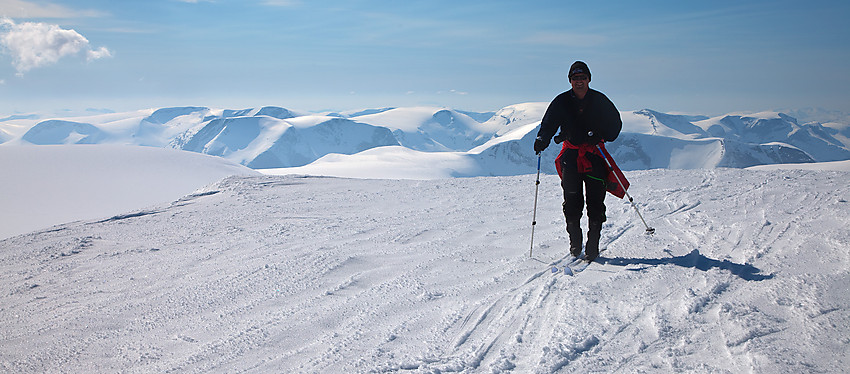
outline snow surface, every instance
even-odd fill
[[[258,174],[254,171],[220,158],[195,153],[159,148],[105,145],[87,146],[4,146],[0,148],[0,239],[71,221],[108,217],[148,206],[172,201],[225,177],[237,174]]]
[[[293,174],[335,176],[349,178],[386,179],[409,179],[422,180],[481,175],[483,170],[464,152],[425,152],[412,150],[401,146],[390,146],[370,149],[353,155],[329,154],[308,165],[298,167],[274,169],[261,169],[262,173],[270,175],[286,175]]]
[[[574,277],[552,273],[549,268],[566,260],[567,244],[557,176],[542,175],[533,256],[529,256],[535,175],[420,180],[381,180],[294,176],[232,176],[171,202],[66,224],[0,240],[0,371],[14,373],[71,372],[418,372],[556,373],[567,372],[668,372],[843,373],[850,364],[850,205],[850,173],[837,171],[711,169],[677,170],[628,171],[632,195],[656,234],[649,237],[629,204],[608,196],[602,258]],[[66,210],[63,200],[86,199],[110,192],[133,199],[153,186],[182,180],[193,168],[164,171],[169,163],[183,164],[185,153],[149,158],[142,188],[100,186],[138,166],[120,157],[129,149],[105,149],[98,157],[87,155],[44,158],[44,164],[13,180],[23,187],[12,196],[22,201],[48,200],[43,189],[96,181],[52,204],[50,211]],[[101,147],[74,146],[72,152],[100,152]],[[2,152],[38,149],[42,147],[0,147]],[[5,182],[11,164],[3,164]]]
[[[821,170],[844,171],[850,171],[850,160],[838,161],[829,162],[811,163],[789,164],[778,164],[754,166],[746,169],[757,170]]]

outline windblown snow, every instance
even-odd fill
[[[550,174],[557,146],[544,151],[533,247],[530,240],[537,157],[529,150],[545,104],[520,104],[489,114],[420,108],[383,109],[307,116],[275,106],[241,111],[186,107],[43,121],[22,116],[0,121],[0,191],[3,232],[0,253],[0,371],[14,373],[71,372],[262,372],[568,373],[579,372],[844,373],[850,362],[850,161],[846,161],[843,126],[801,125],[780,112],[716,117],[670,115],[651,111],[624,113],[624,134],[609,146],[631,182],[630,193],[655,234],[650,236],[629,203],[608,195],[602,257],[574,276],[550,271],[568,260],[559,178]],[[258,173],[238,164],[275,163],[285,159],[299,163]],[[32,145],[94,143],[98,145]]]
[[[96,219],[70,223],[0,241],[0,369],[6,372],[471,372],[843,372],[850,363],[850,290],[849,173],[840,171],[759,171],[735,169],[659,170],[629,172],[631,192],[656,234],[648,237],[629,204],[610,197],[602,243],[607,249],[599,260],[574,277],[551,273],[550,268],[565,260],[567,249],[557,176],[544,175],[541,182],[534,250],[529,257],[534,175],[423,180],[385,180],[295,176],[233,176],[169,203]]]
[[[0,146],[0,223],[0,239],[71,221],[98,218],[175,200],[197,189],[231,175],[259,173],[245,167],[217,157],[168,149],[109,145],[85,146],[56,145],[52,146]]]

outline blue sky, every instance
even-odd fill
[[[815,107],[850,112],[850,7],[846,1],[564,1],[468,1],[194,0],[0,0],[0,115],[90,108],[123,111],[153,107],[195,105],[234,109],[270,105],[305,110],[344,110],[375,107],[429,105],[487,112],[520,102],[547,101],[570,87],[565,72],[574,60],[586,60],[593,74],[591,87],[606,93],[621,110],[653,109],[659,111],[714,115],[732,112]],[[45,34],[63,35],[66,49]]]

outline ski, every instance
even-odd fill
[[[591,262],[584,259],[581,260],[581,261],[574,265],[569,268],[570,270],[571,275],[576,275],[576,274],[581,272],[587,268],[590,264]]]
[[[575,275],[585,270],[593,261],[586,260],[584,252],[579,260],[569,265],[569,275]],[[607,248],[601,248],[599,252],[600,256]],[[597,257],[594,261],[595,261],[599,258]],[[567,273],[567,271],[564,272]]]
[[[564,272],[571,275],[571,267],[577,264],[583,260],[583,255],[577,257],[571,256],[567,259],[565,264],[560,268],[556,265],[552,267],[552,273]]]

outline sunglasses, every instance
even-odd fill
[[[580,81],[583,80],[588,80],[589,78],[587,75],[583,74],[577,74],[570,77],[570,80]]]

